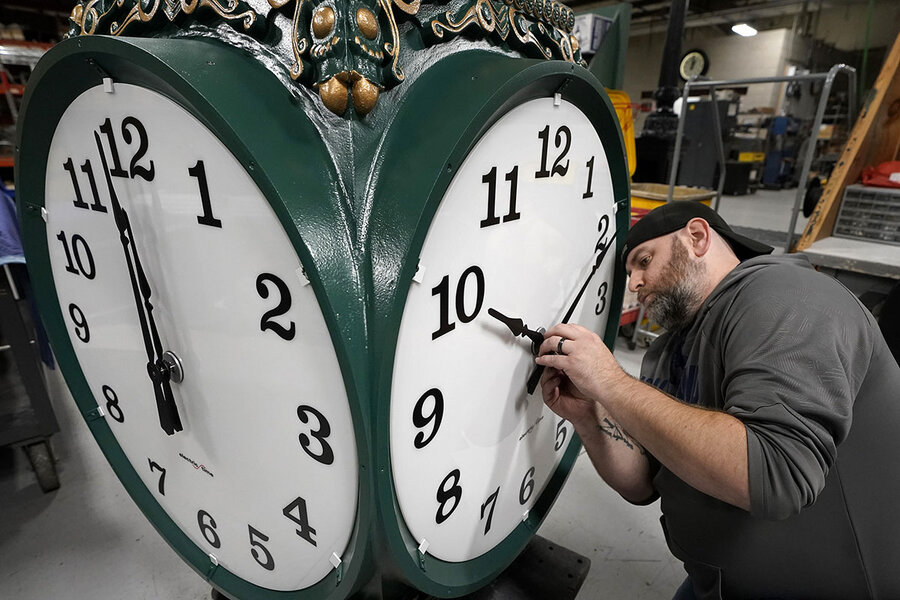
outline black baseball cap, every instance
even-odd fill
[[[622,265],[626,263],[630,251],[645,241],[670,233],[682,228],[692,219],[697,217],[705,219],[713,229],[727,241],[740,261],[757,256],[771,253],[775,248],[736,233],[715,210],[696,200],[676,200],[655,208],[637,222],[628,232],[622,252]]]

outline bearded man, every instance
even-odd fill
[[[900,482],[900,370],[870,312],[835,279],[815,271],[803,255],[767,256],[773,249],[734,232],[715,211],[695,201],[677,201],[653,210],[629,231],[621,259],[630,275],[629,285],[652,318],[668,330],[647,349],[639,381],[625,374],[597,334],[577,325],[559,324],[548,331],[536,362],[547,367],[542,379],[543,400],[554,412],[573,423],[596,470],[606,482],[630,502],[643,505],[661,498],[662,524],[671,552],[684,562],[688,577],[674,597],[681,599],[764,598],[797,599],[900,598],[900,519],[895,518]]]

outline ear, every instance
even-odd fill
[[[712,230],[706,219],[697,217],[690,220],[685,227],[688,236],[691,249],[696,257],[703,256],[710,250],[712,243]]]

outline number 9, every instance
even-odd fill
[[[414,440],[414,446],[418,449],[424,448],[434,437],[438,432],[442,419],[444,403],[442,394],[440,390],[436,388],[432,388],[426,392],[420,397],[415,406],[412,419],[415,427],[421,429],[427,426],[430,422],[434,422],[433,428],[430,434],[426,437],[424,432],[417,433]],[[434,407],[430,414],[424,415],[424,407],[428,397],[434,397]]]

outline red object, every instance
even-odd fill
[[[630,226],[633,227],[636,223],[638,221],[649,213],[651,209],[640,208],[632,207],[630,217]]]
[[[864,185],[883,187],[900,188],[900,161],[888,161],[882,163],[876,167],[864,167],[862,174],[862,181]]]

